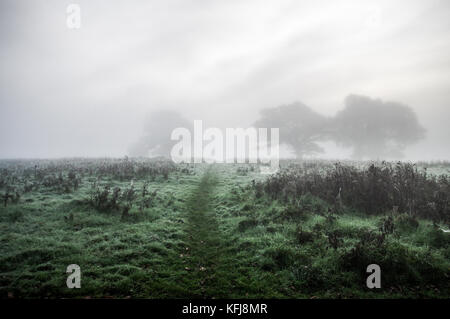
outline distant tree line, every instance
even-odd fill
[[[406,147],[417,142],[425,136],[425,130],[419,123],[416,115],[410,107],[396,102],[384,102],[380,100],[358,95],[349,95],[345,100],[345,107],[333,117],[328,117],[321,115],[302,103],[298,102],[273,108],[265,109],[261,112],[261,118],[255,122],[255,127],[280,127],[280,143],[291,146],[296,155],[300,158],[306,155],[319,154],[325,152],[318,144],[324,141],[333,141],[338,145],[353,148],[353,158],[358,159],[368,158],[369,159],[390,157],[399,158],[403,156],[403,152]]]
[[[396,102],[386,102],[381,100],[359,95],[348,95],[345,100],[345,107],[332,117],[322,115],[300,102],[264,109],[260,112],[260,118],[254,122],[254,127],[273,128],[279,128],[280,144],[284,144],[290,147],[298,158],[310,155],[317,155],[325,151],[320,145],[321,142],[332,141],[340,146],[352,149],[352,156],[356,159],[401,158],[405,149],[425,137],[425,130],[420,124],[415,113],[409,106]],[[192,128],[192,123],[176,112],[172,111],[159,111],[149,116],[145,124],[145,131],[141,139],[130,148],[130,156],[169,156],[171,149],[175,142],[170,140],[171,131],[178,127]]]

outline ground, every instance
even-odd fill
[[[309,194],[298,197],[298,211],[293,212],[287,203],[256,194],[254,184],[267,178],[251,165],[214,165],[200,164],[184,166],[169,173],[167,179],[162,176],[125,179],[103,175],[99,178],[89,173],[82,174],[78,188],[65,191],[49,187],[41,187],[22,193],[18,202],[8,202],[0,207],[0,292],[2,297],[153,298],[345,298],[450,297],[449,281],[450,257],[449,238],[438,227],[447,227],[444,223],[438,226],[430,220],[418,218],[414,227],[398,222],[396,229],[381,245],[370,236],[378,232],[385,216],[367,214],[348,208],[333,216],[326,214],[331,204]],[[150,204],[139,207],[139,196],[126,214],[122,208],[100,209],[92,204],[91,191],[95,180],[101,185],[126,189],[132,185],[139,193],[145,182],[149,194],[153,193]],[[366,266],[372,263],[380,264],[382,271],[382,289],[368,289],[366,285]],[[69,289],[66,285],[66,266],[77,263],[81,269],[81,289]]]

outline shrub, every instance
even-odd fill
[[[299,225],[296,230],[296,240],[299,244],[303,244],[314,241],[314,234],[313,232],[303,231],[301,227]]]
[[[290,249],[286,247],[279,246],[277,247],[272,247],[270,248],[266,251],[265,256],[269,257],[273,262],[277,269],[284,269],[290,266],[294,263],[295,259],[295,255],[293,251]]]
[[[310,264],[306,265],[302,265],[295,267],[292,271],[293,278],[296,286],[303,290],[310,291],[308,292],[316,291],[320,290],[327,286],[328,286],[329,277],[325,271],[322,268]]]
[[[238,230],[241,232],[243,232],[250,228],[254,227],[258,225],[258,221],[255,219],[246,219],[241,221],[240,221],[238,225]]]
[[[389,235],[394,233],[395,227],[394,221],[392,217],[390,216],[389,216],[382,219],[381,218],[379,229],[381,233],[385,236]]]
[[[282,212],[280,217],[285,220],[300,220],[305,218],[306,216],[306,214],[304,210],[300,207],[295,205],[289,204]]]
[[[335,230],[327,233],[328,244],[335,250],[341,246],[342,246],[343,242],[342,235],[340,231],[339,230]]]
[[[355,272],[363,283],[367,275],[365,271],[368,264],[377,264],[381,267],[382,273],[382,287],[391,286],[415,286],[419,284],[424,285],[434,284],[442,286],[442,283],[448,281],[449,272],[445,265],[439,267],[440,262],[433,260],[433,257],[423,253],[419,253],[411,251],[407,247],[395,242],[378,244],[374,241],[369,241],[365,242],[361,241],[353,248],[349,251],[342,254],[340,258],[340,267],[345,271]]]
[[[397,216],[396,215],[394,223],[395,227],[395,228],[402,232],[409,232],[414,231],[418,228],[419,224],[419,223],[416,218],[407,214],[401,214]]]
[[[450,246],[450,235],[449,233],[445,233],[442,231],[438,225],[433,225],[428,227],[427,235],[428,241],[431,246],[438,248],[445,248]]]
[[[14,223],[20,221],[24,220],[23,219],[24,214],[23,214],[22,210],[18,209],[15,206],[14,208],[8,211],[7,216],[8,221]]]
[[[299,166],[292,166],[284,168],[264,181],[252,184],[256,193],[264,192],[269,198],[291,203],[295,199],[307,194],[311,194],[333,205],[338,212],[343,205],[365,212],[369,214],[382,214],[392,210],[394,206],[401,213],[407,213],[411,216],[425,217],[435,220],[450,221],[450,181],[447,175],[434,176],[418,170],[415,164],[398,162],[394,163],[382,162],[380,163],[371,163],[368,167],[359,168],[354,166],[337,163],[332,166],[325,166],[321,169],[312,169]]]

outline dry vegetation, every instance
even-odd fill
[[[0,292],[2,297],[148,297],[153,298],[188,297],[214,298],[223,297],[338,298],[421,297],[448,298],[450,294],[450,235],[445,232],[449,227],[449,196],[448,163],[337,163],[326,161],[284,162],[280,171],[272,176],[260,175],[257,165],[177,165],[162,159],[83,159],[20,161],[0,161],[0,195],[3,201],[0,210]],[[372,263],[380,264],[382,271],[382,290],[371,290],[366,287],[366,266]],[[73,263],[80,265],[82,272],[82,289],[66,288],[66,266]]]

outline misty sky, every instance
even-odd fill
[[[1,0],[0,9],[0,157],[124,156],[130,145],[140,137],[144,117],[153,110],[168,109],[178,111],[190,120],[201,119],[213,126],[226,127],[248,126],[256,120],[260,109],[300,101],[322,114],[331,116],[344,107],[344,98],[350,93],[402,102],[412,107],[428,131],[426,139],[405,151],[410,159],[450,159],[450,2],[429,0],[363,1],[269,1],[253,0],[106,1],[95,0],[73,1],[81,6],[81,29],[69,29],[66,25],[66,8],[72,1],[26,0]],[[338,150],[330,149],[327,156],[340,156]]]

